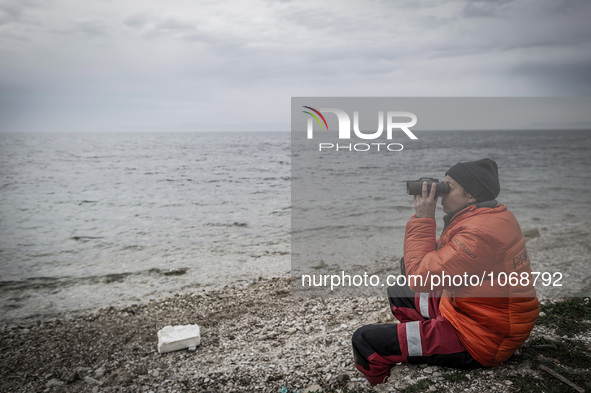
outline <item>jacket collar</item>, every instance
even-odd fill
[[[495,208],[499,203],[495,200],[488,200],[490,201],[485,201],[472,203],[454,212],[447,214],[443,217],[444,225],[444,230],[454,219],[463,214],[469,211],[480,208]]]

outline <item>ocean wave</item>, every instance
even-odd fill
[[[77,277],[73,276],[51,277],[32,277],[22,280],[4,281],[0,281],[0,291],[4,292],[13,291],[17,291],[21,292],[28,291],[55,289],[63,289],[70,286],[94,284],[107,284],[124,281],[131,276],[144,276],[148,277],[169,276],[178,276],[186,274],[190,269],[182,266],[181,268],[153,268],[141,271],[133,272],[112,273],[108,274]]]

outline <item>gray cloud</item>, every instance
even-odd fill
[[[69,21],[65,27],[50,30],[53,34],[62,35],[78,35],[90,37],[104,36],[109,34],[108,28],[106,24],[101,20],[95,19],[84,19],[86,20],[73,21]]]
[[[133,14],[123,20],[123,24],[136,30],[140,35],[149,39],[160,37],[190,41],[204,41],[208,36],[200,31],[194,22],[184,21],[175,17],[168,17],[164,18],[156,16],[150,16],[143,14]]]
[[[591,89],[591,60],[586,59],[582,59],[577,61],[546,63],[542,64],[534,62],[525,61],[513,67],[510,71],[515,73],[521,79],[534,81],[536,85],[543,87],[539,93],[551,96],[588,96]],[[588,46],[587,50],[591,50]]]
[[[156,24],[155,28],[162,31],[183,32],[191,32],[195,30],[195,25],[191,24],[192,23],[183,22],[174,18],[169,18]]]
[[[583,1],[537,2],[522,0],[494,2],[456,0],[419,2],[409,1],[357,0],[317,2],[311,1],[230,0],[226,2],[182,0],[175,4],[152,0],[113,3],[89,0],[82,9],[57,0],[50,7],[39,1],[23,9],[12,0],[4,14],[12,22],[0,26],[0,56],[6,60],[0,63],[0,84],[11,83],[11,93],[0,97],[12,107],[18,106],[23,115],[11,122],[11,128],[35,128],[36,124],[60,126],[60,122],[75,130],[90,122],[105,129],[137,129],[192,124],[215,129],[211,119],[224,119],[224,128],[262,119],[256,113],[261,104],[267,108],[269,124],[289,123],[289,100],[290,96],[421,95],[583,95],[591,93],[591,86],[585,69],[591,62],[589,18],[591,8]]]
[[[45,0],[0,0],[0,25],[12,23],[18,23],[23,21],[24,17],[29,9],[42,8],[49,4],[49,1]]]
[[[515,0],[498,0],[494,1],[486,0],[474,0],[466,2],[466,3],[462,11],[462,16],[470,18],[476,17],[477,18],[482,18],[497,17],[501,16],[508,7],[506,6],[510,3]]]
[[[10,21],[17,21],[21,19],[24,10],[26,6],[26,2],[14,1],[6,0],[0,3],[0,10],[3,20]]]
[[[129,16],[123,20],[123,23],[128,26],[135,28],[141,28],[145,26],[148,22],[148,18],[146,15],[140,14],[135,14]]]

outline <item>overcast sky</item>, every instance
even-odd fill
[[[301,96],[591,96],[591,2],[587,0],[444,1],[386,0],[282,0],[183,0],[173,1],[151,0],[0,0],[0,131],[43,131],[290,130],[290,97]]]

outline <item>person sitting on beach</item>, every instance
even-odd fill
[[[401,264],[408,285],[388,287],[388,294],[391,310],[401,324],[371,324],[357,329],[351,338],[356,367],[361,371],[372,386],[386,381],[393,366],[399,362],[420,363],[466,369],[496,366],[509,358],[528,338],[539,313],[539,306],[532,280],[530,263],[521,229],[515,217],[506,207],[495,200],[500,192],[497,163],[488,158],[475,161],[459,163],[447,170],[445,179],[450,191],[440,196],[445,215],[443,232],[436,241],[435,211],[437,200],[435,183],[428,192],[427,182],[423,183],[422,194],[414,197],[415,214],[407,224],[404,242],[404,255]]]

